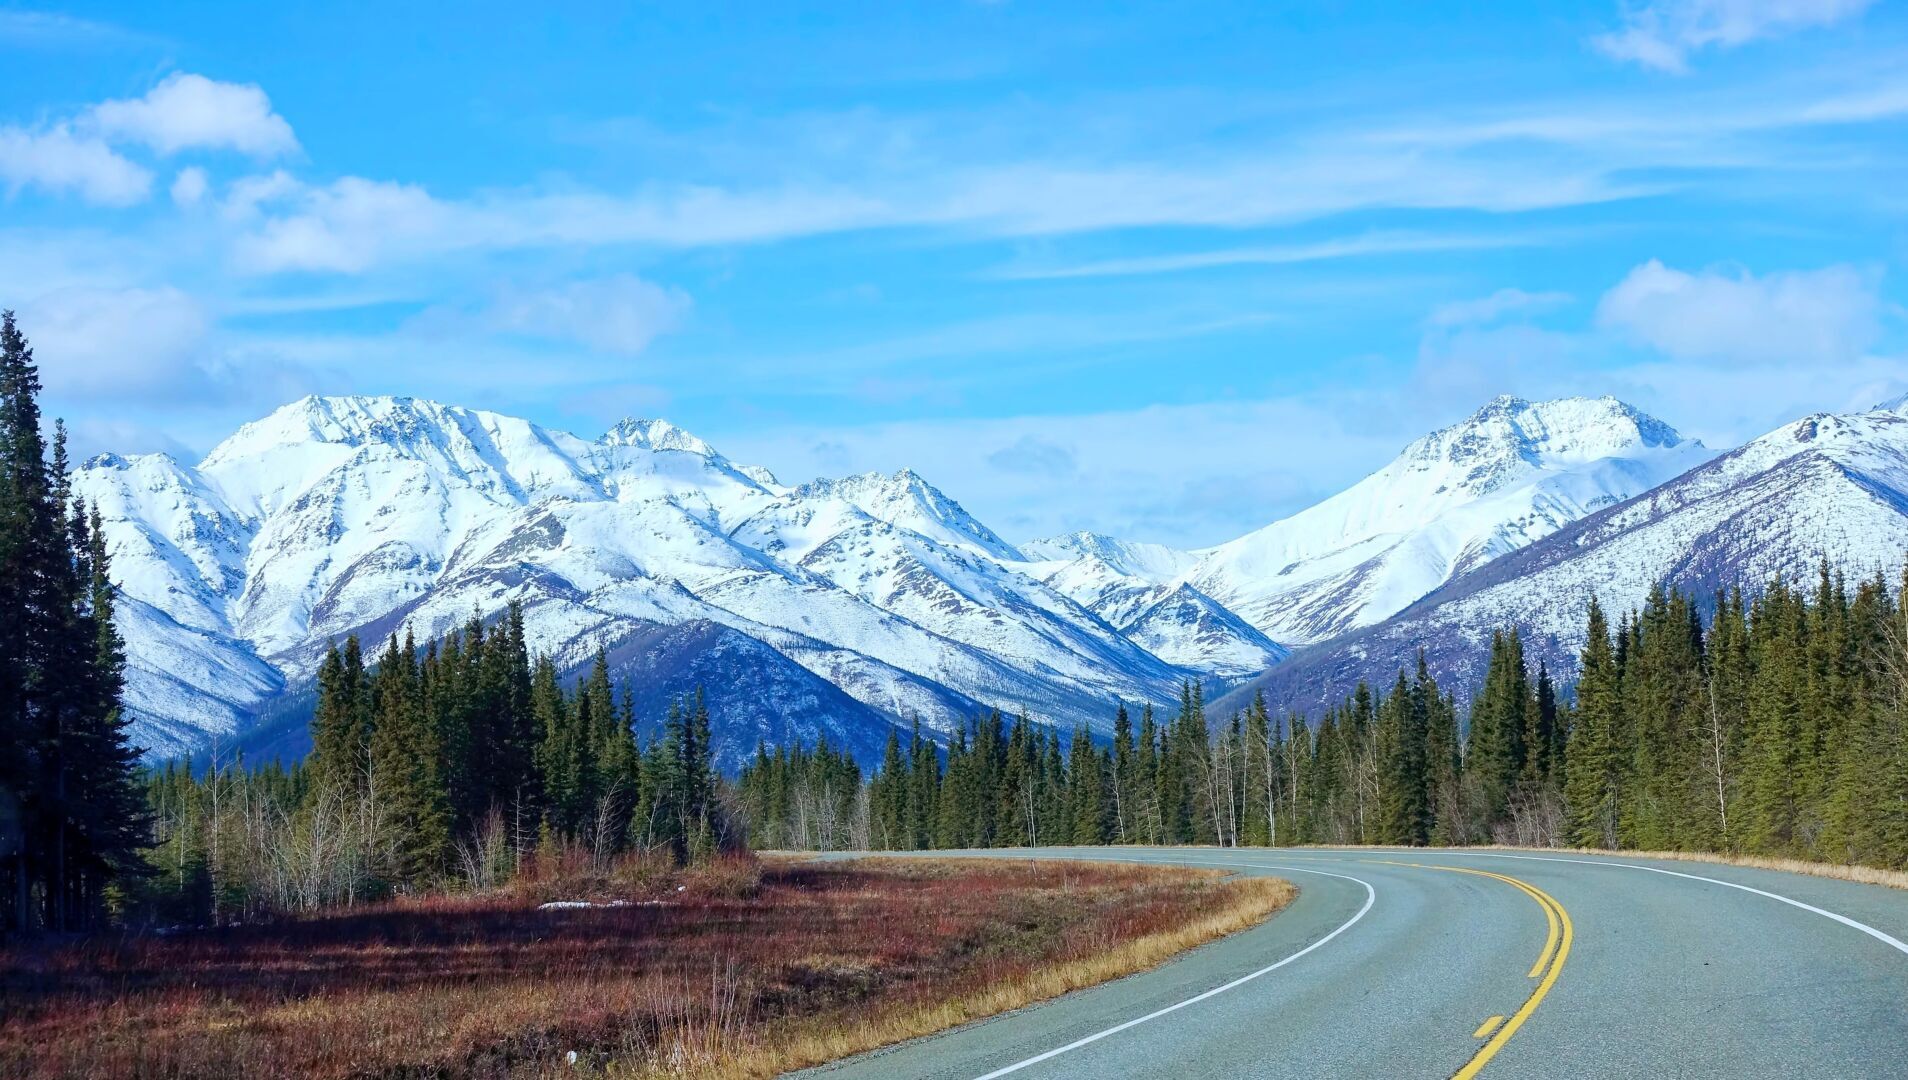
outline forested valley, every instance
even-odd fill
[[[828,744],[761,746],[736,778],[717,775],[710,713],[699,694],[643,719],[599,650],[588,674],[570,684],[551,657],[531,655],[519,607],[419,646],[407,633],[366,648],[355,636],[331,646],[319,670],[309,758],[258,763],[213,753],[151,766],[130,743],[120,699],[125,656],[114,622],[115,588],[97,513],[71,492],[63,427],[43,438],[33,352],[8,315],[0,339],[0,904],[7,930],[79,930],[108,923],[228,923],[446,889],[484,889],[559,866],[608,868],[626,859],[681,867],[735,849],[882,850],[1095,844],[1338,845],[1512,845],[1734,853],[1897,868],[1908,863],[1908,591],[1877,577],[1851,585],[1826,564],[1812,584],[1774,581],[1704,599],[1659,587],[1640,610],[1610,614],[1590,601],[1573,686],[1528,663],[1516,629],[1495,633],[1482,683],[1463,699],[1419,663],[1384,685],[1362,685],[1324,715],[1274,714],[1262,697],[1237,715],[1209,716],[1203,685],[1188,679],[1175,704],[1109,703],[1111,737],[991,712],[949,735],[894,731],[881,761],[864,763]]]
[[[1560,687],[1541,664],[1532,672],[1515,629],[1494,635],[1486,675],[1466,709],[1420,665],[1381,688],[1363,685],[1324,716],[1272,715],[1261,698],[1242,714],[1210,718],[1199,686],[1188,683],[1171,714],[1117,707],[1110,745],[994,713],[957,734],[944,758],[921,736],[892,740],[881,766],[865,779],[854,761],[829,749],[761,748],[737,786],[755,841],[772,846],[893,849],[1064,844],[1501,844],[1752,854],[1897,868],[1908,864],[1908,605],[1879,578],[1850,587],[1826,565],[1811,588],[1773,581],[1752,595],[1735,588],[1716,598],[1709,620],[1694,596],[1658,588],[1641,611],[1610,617],[1592,600],[1575,687]]]

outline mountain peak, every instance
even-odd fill
[[[350,395],[342,396],[308,395],[279,408],[261,419],[246,424],[207,455],[206,464],[257,452],[261,447],[306,443],[358,445],[366,441],[407,442],[426,427],[442,426],[452,414],[469,412],[432,401],[404,396]]]
[[[1534,402],[1509,394],[1491,399],[1465,420],[1426,435],[1408,446],[1402,456],[1407,460],[1478,466],[1481,479],[1519,463],[1586,462],[1647,449],[1681,446],[1687,441],[1670,426],[1614,397],[1572,397]]]
[[[871,517],[926,535],[936,540],[975,547],[995,557],[1018,560],[1020,553],[914,470],[904,467],[889,475],[874,470],[835,479],[820,478],[799,486],[792,494],[797,498],[834,498],[846,502]]]
[[[705,441],[666,420],[629,417],[620,421],[599,438],[598,443],[613,446],[632,446],[645,449],[683,451],[710,457],[717,456],[716,451]]]

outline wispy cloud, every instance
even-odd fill
[[[0,49],[9,46],[24,48],[56,48],[111,47],[159,44],[159,38],[114,24],[53,12],[0,9]]]
[[[289,192],[237,240],[241,264],[259,271],[312,270],[355,272],[386,261],[427,258],[464,250],[504,250],[616,244],[685,247],[754,243],[877,228],[958,228],[996,236],[1033,236],[1157,226],[1245,227],[1298,222],[1361,209],[1460,209],[1513,212],[1611,201],[1657,191],[1661,186],[1622,179],[1595,167],[1426,160],[1424,154],[1402,152],[1245,160],[1209,169],[1150,164],[1117,164],[1095,169],[1031,163],[975,167],[913,178],[879,178],[865,191],[834,185],[796,189],[657,188],[624,195],[499,192],[468,199],[441,199],[420,186],[353,177]],[[1355,255],[1356,241],[1336,253],[1322,248],[1288,257],[1323,258]],[[1092,272],[1151,272],[1117,267]]]
[[[1594,37],[1591,44],[1611,58],[1678,74],[1687,70],[1690,54],[1707,49],[1727,50],[1755,41],[1839,23],[1858,16],[1872,6],[1874,0],[1657,0],[1643,3],[1625,3],[1620,29]]]
[[[1854,89],[1762,84],[1663,99],[1662,95],[1439,111],[1438,116],[1365,118],[1328,130],[1287,131],[1270,151],[1239,146],[1196,154],[1163,154],[1136,140],[1044,151],[1009,119],[965,120],[993,137],[963,134],[958,121],[935,123],[856,113],[843,119],[850,135],[821,139],[814,116],[792,117],[793,133],[763,130],[753,151],[722,127],[699,155],[696,133],[671,133],[672,160],[715,160],[727,180],[689,183],[662,177],[624,191],[531,184],[454,196],[414,183],[355,175],[317,182],[276,174],[269,195],[235,184],[230,201],[247,209],[232,245],[238,266],[254,272],[310,271],[356,273],[467,252],[510,252],[614,246],[683,249],[752,245],[876,230],[912,229],[968,238],[1054,237],[1145,228],[1247,229],[1291,226],[1351,213],[1542,212],[1667,194],[1704,184],[1709,176],[1788,170],[1811,159],[1801,140],[1812,128],[1874,123],[1908,114],[1908,81],[1884,73]],[[1530,238],[1400,229],[1290,245],[1244,244],[1202,251],[1126,256],[1075,263],[1007,265],[990,274],[1005,279],[1124,276],[1511,245]],[[764,173],[793,179],[763,185]]]
[[[1712,268],[1690,273],[1653,260],[1636,267],[1602,297],[1597,310],[1598,325],[1625,335],[1676,359],[1791,364],[1809,367],[1852,360],[1878,339],[1883,309],[1876,274],[1844,265],[1809,271],[1776,272],[1759,277],[1741,269]]]
[[[1177,254],[1111,259],[1060,265],[1010,265],[995,269],[988,276],[1009,280],[1034,280],[1158,274],[1250,265],[1285,265],[1382,255],[1504,248],[1543,242],[1536,234],[1438,234],[1403,232],[1373,232],[1357,236],[1300,244],[1241,247]]]
[[[574,281],[541,288],[499,287],[485,305],[475,311],[443,306],[430,309],[413,321],[413,328],[430,334],[503,333],[579,344],[601,352],[628,356],[642,352],[655,338],[678,327],[690,308],[690,298],[681,290],[658,285],[627,273],[603,278]]]
[[[1513,314],[1528,315],[1554,309],[1570,302],[1572,298],[1568,293],[1552,291],[1535,293],[1512,287],[1501,289],[1485,297],[1444,303],[1435,308],[1427,321],[1433,327],[1458,327],[1490,324]]]

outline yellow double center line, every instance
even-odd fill
[[[1498,1027],[1488,1021],[1475,1033],[1478,1038],[1489,1032],[1490,1037],[1466,1065],[1454,1075],[1454,1080],[1472,1080],[1536,1010],[1557,980],[1571,948],[1574,932],[1568,913],[1559,902],[1542,890],[1518,878],[1476,869],[1411,863],[1393,863],[1398,865],[1468,874],[1489,878],[1514,886],[1532,898],[1545,913],[1548,929],[1546,943],[1526,977],[1541,979],[1521,1007]]]

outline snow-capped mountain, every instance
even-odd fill
[[[1046,581],[1121,628],[1170,588],[1185,585],[1272,640],[1291,646],[1318,642],[1387,618],[1458,575],[1525,546],[1586,515],[1639,494],[1708,460],[1714,453],[1662,423],[1612,398],[1575,398],[1540,402],[1500,396],[1463,421],[1415,440],[1392,462],[1345,491],[1281,521],[1214,548],[1190,552],[1082,532],[1022,546],[1029,556],[1066,562],[1045,572]]]
[[[1712,452],[1614,399],[1494,400],[1465,421],[1415,441],[1396,460],[1338,496],[1235,541],[1197,553],[1083,532],[1015,546],[909,469],[783,486],[767,469],[731,462],[705,441],[662,420],[626,420],[592,441],[503,415],[407,398],[309,397],[243,427],[193,467],[163,455],[95,457],[74,473],[76,491],[101,509],[125,598],[120,609],[132,664],[127,698],[142,743],[169,753],[243,730],[302,691],[328,643],[352,632],[375,637],[410,627],[422,641],[521,602],[533,647],[574,668],[602,646],[651,693],[706,686],[737,755],[755,740],[829,739],[868,751],[912,716],[943,732],[984,708],[1024,709],[1045,722],[1105,727],[1113,700],[1170,701],[1187,676],[1231,685],[1272,668],[1316,669],[1315,658],[1287,663],[1287,642],[1317,642],[1377,624],[1432,592],[1486,579],[1514,553],[1709,460]],[[1908,421],[1890,412],[1859,420],[1870,426]],[[1818,417],[1819,432],[1858,420]]]
[[[1118,574],[1160,582],[1168,581],[1184,573],[1195,565],[1197,558],[1191,553],[1160,544],[1128,541],[1092,532],[1077,532],[1028,543],[1020,548],[1029,558],[1052,561],[1065,561],[1087,558],[1097,559]]]
[[[1270,636],[1289,645],[1316,642],[1387,618],[1459,574],[1543,538],[1571,522],[1648,490],[1713,457],[1708,448],[1613,398],[1572,398],[1541,403],[1500,396],[1465,420],[1414,441],[1391,463],[1340,494],[1282,521],[1201,554],[1185,579]]]
[[[1164,573],[1181,553],[1158,547],[1163,556],[1139,562],[1103,544],[1068,561],[1030,567],[1048,586],[1069,597],[1167,662],[1229,678],[1253,675],[1284,659],[1288,650],[1203,593],[1183,582],[1163,581],[1143,576],[1144,572]],[[1045,553],[1068,550],[1048,540],[1027,547]],[[1118,564],[1108,561],[1108,556],[1120,559]]]
[[[127,698],[141,743],[174,752],[234,731],[312,673],[327,643],[353,632],[382,636],[408,624],[422,641],[516,600],[524,605],[532,646],[576,666],[601,645],[650,678],[669,681],[637,646],[664,640],[660,627],[709,627],[669,639],[677,668],[709,672],[718,652],[731,671],[785,669],[776,679],[728,680],[713,702],[719,723],[758,732],[768,711],[805,711],[811,724],[778,735],[846,740],[843,723],[884,738],[888,723],[913,716],[944,730],[984,707],[1027,708],[1048,722],[1106,724],[1113,698],[1169,700],[1179,679],[1216,672],[1182,663],[1171,628],[1178,619],[1188,640],[1215,634],[1224,612],[1160,611],[1143,634],[1156,652],[1025,571],[1035,564],[915,473],[869,474],[784,488],[764,469],[733,464],[704,441],[663,421],[626,420],[592,441],[502,415],[406,398],[310,397],[245,426],[192,467],[162,455],[96,457],[74,472],[75,490],[101,511],[125,598],[122,618],[132,660]]]
[[[1338,697],[1361,677],[1387,680],[1425,648],[1435,673],[1462,696],[1479,680],[1493,629],[1516,625],[1526,637],[1528,653],[1567,677],[1574,672],[1587,605],[1594,595],[1615,620],[1619,613],[1639,607],[1657,582],[1693,591],[1704,600],[1725,585],[1756,589],[1778,575],[1790,581],[1812,581],[1823,560],[1850,580],[1882,574],[1895,579],[1908,552],[1908,416],[1898,402],[1864,414],[1811,416],[1794,421],[1627,502],[1601,511],[1488,565],[1456,578],[1395,618],[1304,652],[1238,692],[1234,702],[1262,686],[1277,704],[1308,708]]]

